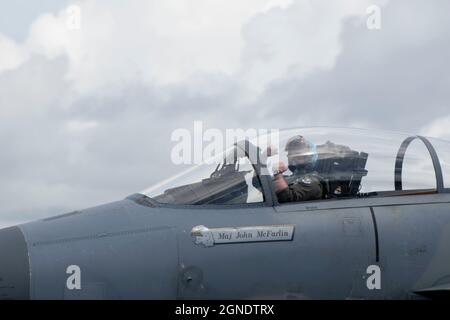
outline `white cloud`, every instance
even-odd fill
[[[91,129],[95,129],[99,125],[97,121],[85,121],[73,120],[66,123],[67,132],[76,134],[78,133],[82,133],[86,131]]]
[[[145,1],[131,2],[124,6],[123,2],[95,0],[76,1],[81,9],[81,30],[72,30],[67,27],[68,12],[64,10],[56,14],[44,14],[33,23],[26,45],[28,51],[52,58],[64,54],[69,60],[68,80],[73,81],[74,88],[81,93],[90,93],[109,86],[120,87],[129,82],[143,82],[149,85],[165,85],[183,82],[198,74],[219,74],[236,77],[252,96],[262,91],[266,85],[288,74],[303,77],[320,68],[331,68],[340,50],[339,38],[343,20],[351,16],[366,17],[365,8],[374,1],[364,0],[329,1],[285,0],[249,0],[238,4],[221,0],[199,0],[193,4],[190,0]]]
[[[343,20],[352,17],[357,17],[361,19],[366,19],[366,8],[374,2],[370,0],[331,1],[325,0],[318,0],[314,1],[295,1],[289,8],[274,10],[258,16],[244,29],[246,38],[246,47],[244,53],[245,62],[242,67],[242,75],[246,86],[253,90],[251,94],[257,94],[264,90],[266,85],[273,81],[280,80],[287,76],[295,77],[299,79],[307,76],[316,70],[333,68],[337,55],[341,52],[340,37],[343,27]],[[376,1],[383,4],[387,1]]]
[[[423,128],[422,128],[420,133],[427,136],[450,140],[450,115],[449,115],[434,120]]]
[[[20,66],[27,58],[27,52],[13,41],[0,33],[0,72],[5,71],[12,70]]]
[[[93,92],[98,89],[110,85],[120,86],[128,82],[143,81],[148,84],[166,85],[180,82],[198,73],[214,73],[233,74],[239,68],[242,48],[244,44],[241,32],[242,26],[246,23],[257,13],[266,12],[274,8],[290,6],[290,0],[253,0],[242,2],[238,5],[228,1],[199,0],[194,4],[190,1],[169,0],[165,1],[141,1],[124,4],[119,1],[84,0],[76,2],[81,8],[82,23],[80,31],[67,28],[67,11],[63,10],[56,14],[44,14],[33,23],[27,43],[28,50],[52,58],[59,55],[67,55],[69,62],[68,79],[74,82],[75,88],[82,93]]]

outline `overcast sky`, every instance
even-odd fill
[[[170,162],[171,132],[177,128],[192,129],[194,120],[202,120],[208,128],[269,128],[323,125],[351,126],[412,132],[450,139],[450,25],[448,0],[341,0],[249,0],[243,1],[209,0],[185,0],[143,1],[101,0],[67,1],[62,0],[16,1],[0,1],[0,226],[10,225],[119,199],[143,189],[177,170]],[[381,7],[381,30],[368,30],[366,8],[374,4]],[[80,28],[74,28],[71,12],[65,9],[74,3],[81,9]]]

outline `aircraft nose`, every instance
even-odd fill
[[[25,300],[30,298],[30,274],[28,252],[27,246],[22,231],[17,226],[0,230],[0,299],[5,300]]]

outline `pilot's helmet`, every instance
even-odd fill
[[[294,173],[299,171],[306,172],[314,170],[315,165],[318,157],[316,145],[305,139],[303,136],[298,135],[289,139],[286,145],[285,150],[287,153],[289,169]]]

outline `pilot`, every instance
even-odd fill
[[[288,168],[283,161],[280,161],[274,170],[274,181],[277,196],[279,203],[317,200],[323,198],[324,192],[320,177],[314,169],[318,156],[315,145],[307,140],[302,136],[298,135],[291,138],[287,143],[285,149],[287,153],[288,163]],[[288,169],[292,172],[292,176],[286,177],[282,174]]]

